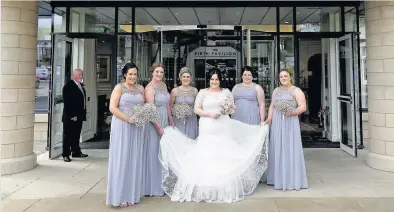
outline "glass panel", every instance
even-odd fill
[[[49,86],[51,67],[51,51],[52,47],[51,34],[51,16],[39,16],[38,19],[37,44],[37,57],[35,87],[35,113],[48,113],[48,102]],[[40,15],[44,13],[50,13],[52,12],[40,8]]]
[[[345,31],[348,32],[357,32],[357,21],[356,8],[354,7],[345,7]]]
[[[292,72],[294,77],[294,41],[293,36],[289,36],[285,35],[280,37],[280,43],[279,41],[280,47],[280,69],[284,69],[285,68]]]
[[[70,25],[71,32],[103,33],[107,33],[111,34],[115,32],[115,8],[95,7],[89,8],[71,8],[70,18],[71,16]]]
[[[351,95],[352,85],[352,72],[353,70],[352,65],[353,61],[352,54],[352,45],[351,40],[349,37],[348,39],[342,40],[338,42],[339,44],[339,77],[340,91],[340,95],[350,96]]]
[[[67,42],[61,37],[55,37],[55,44],[54,61],[53,68],[55,71],[53,78],[51,87],[52,91],[52,94],[50,102],[52,103],[51,109],[51,113],[50,132],[51,133],[50,140],[50,158],[54,158],[60,155],[62,151],[63,132],[62,115],[63,106],[62,95],[62,89],[66,82],[69,78],[71,71],[71,50],[72,46],[71,42]]]
[[[150,68],[153,62],[158,61],[158,56],[157,52],[159,44],[158,43],[157,32],[148,32],[146,33],[138,33],[135,39],[135,47],[134,56],[136,64],[139,68],[140,71],[139,76],[139,80],[140,84],[145,85],[149,83],[152,78],[151,76]],[[167,74],[168,69],[165,69],[165,74]],[[164,80],[166,80],[166,76]]]
[[[266,32],[275,32],[277,31],[276,26],[276,7],[245,7],[247,8],[241,10],[243,15],[240,19],[236,11],[235,14],[237,15],[228,15],[236,22],[235,18],[236,19],[242,21],[238,24],[241,25],[245,28],[255,31]],[[224,10],[228,10],[231,8],[227,8]]]
[[[117,43],[117,82],[119,83],[123,81],[122,70],[125,64],[132,61],[131,56],[131,51],[132,36],[130,35],[120,35],[122,36],[118,36]]]
[[[66,32],[66,8],[64,7],[57,7],[56,9],[55,7],[54,24],[54,32]],[[52,23],[49,23],[49,30],[50,28],[50,24]]]
[[[291,7],[282,7],[280,8],[279,9],[280,31],[281,32],[293,32],[293,8]]]
[[[118,10],[118,32],[123,33],[127,32],[130,33],[132,32],[132,7],[119,7]]]
[[[296,28],[298,32],[335,32],[340,31],[340,22],[334,17],[340,14],[340,7],[299,7],[301,8],[296,8],[297,12],[296,14],[297,24]]]
[[[340,121],[341,139],[341,143],[351,148],[353,148],[353,130],[354,130],[353,126],[353,122],[352,115],[353,117],[352,107],[353,105],[349,102],[344,102],[340,101]]]
[[[276,70],[275,72],[276,66],[275,64],[276,54],[275,36],[265,36],[259,35],[254,32],[251,32],[251,65],[253,69],[253,82],[259,84],[264,89],[266,102],[265,105],[267,109],[270,103],[271,95],[273,91],[275,84]]]

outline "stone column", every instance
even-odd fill
[[[1,105],[1,175],[17,173],[33,169],[36,165],[36,156],[33,151],[34,131],[35,82],[35,78],[37,35],[37,18],[38,20],[37,6],[35,1],[28,1],[24,2],[18,1],[2,1],[1,4]]]
[[[365,1],[366,7],[366,26],[367,48],[368,96],[369,132],[370,130],[369,141],[370,146],[366,161],[367,165],[373,168],[381,170],[394,172],[394,2],[386,1]]]

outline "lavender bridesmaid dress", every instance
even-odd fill
[[[198,126],[197,115],[196,115],[193,110],[192,115],[185,120],[180,120],[174,117],[173,119],[176,127],[177,127],[179,131],[190,138],[195,139],[197,138],[198,134]],[[193,109],[194,105],[195,99],[198,92],[196,88],[193,87],[190,91],[182,91],[178,86],[177,89],[177,95],[175,100],[175,104],[183,104],[185,103],[192,107]]]
[[[245,86],[241,83],[235,86],[232,91],[234,97],[236,108],[235,114],[231,117],[234,119],[250,125],[261,125],[260,110],[257,94],[256,88],[254,83],[250,86]],[[267,176],[267,172],[265,172],[261,178],[259,182],[266,182]]]
[[[274,185],[274,188],[280,190],[299,190],[304,188],[308,188],[307,178],[303,150],[301,138],[300,125],[298,116],[293,116],[287,117],[281,112],[276,109],[285,101],[289,103],[295,108],[297,107],[297,103],[295,99],[294,92],[300,89],[296,87],[291,88],[287,90],[280,87],[273,92],[273,97],[274,109],[270,131],[268,166],[268,170],[267,185]]]
[[[108,178],[106,204],[109,205],[118,206],[123,203],[129,203],[134,204],[140,202],[142,177],[142,163],[144,135],[144,128],[135,126],[113,116],[111,124],[110,145],[109,151],[108,174]],[[138,85],[137,90],[130,90],[122,85],[123,88],[119,103],[119,110],[125,113],[131,109],[133,105],[139,104],[143,105],[142,86]]]
[[[255,84],[250,85],[252,86],[245,86],[241,84],[237,84],[233,89],[233,93],[236,106],[236,110],[234,115],[232,117],[233,119],[252,125],[260,125],[261,121],[260,117],[260,113],[257,95],[257,92],[255,88]]]
[[[145,140],[143,148],[144,153],[143,168],[143,195],[152,196],[163,196],[164,192],[161,187],[162,177],[162,169],[161,164],[158,158],[159,149],[160,143],[160,137],[156,129],[152,123],[148,123],[145,128]],[[170,95],[166,89],[154,87],[155,91],[154,103],[159,111],[159,123],[162,129],[169,126],[168,115],[166,107],[170,99]],[[153,86],[152,84],[147,86]]]

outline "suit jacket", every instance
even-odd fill
[[[62,119],[63,122],[70,121],[72,120],[70,119],[76,116],[78,121],[86,121],[86,92],[82,83],[81,84],[81,88],[82,86],[83,94],[77,85],[73,80],[70,80],[63,88],[62,93],[64,104]]]

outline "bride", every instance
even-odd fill
[[[222,106],[226,99],[233,103],[232,93],[227,89],[221,89],[220,84],[221,76],[219,70],[212,70],[210,74],[209,88],[201,90],[196,97],[194,111],[200,116],[199,125],[199,137],[195,140],[187,137],[175,128],[169,127],[165,128],[160,143],[159,159],[163,168],[162,188],[172,201],[187,202],[229,203],[240,201],[247,195],[251,194],[257,186],[261,177],[266,170],[267,166],[268,125],[262,126],[249,125],[232,119],[227,115],[221,114]]]

